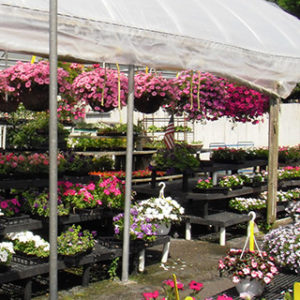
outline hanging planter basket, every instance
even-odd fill
[[[107,112],[112,111],[115,107],[112,106],[108,107],[102,106],[98,101],[96,102],[91,102],[93,101],[89,102],[89,104],[93,110],[93,111],[100,112]]]
[[[7,113],[15,112],[17,109],[19,105],[19,101],[15,98],[13,97],[8,97],[7,101],[6,102],[5,96],[0,95],[0,111],[3,112],[9,112]]]
[[[30,90],[28,89],[21,93],[20,98],[23,103],[24,107],[28,110],[35,111],[44,111],[48,109],[49,109],[49,85],[42,85],[40,86],[34,87],[34,88]]]
[[[158,111],[164,100],[164,98],[160,96],[156,96],[146,95],[147,96],[143,96],[140,98],[135,98],[134,101],[134,106],[137,111],[148,114],[154,113],[157,111]]]

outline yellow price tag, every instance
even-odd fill
[[[174,287],[175,295],[175,300],[180,300],[179,295],[177,284],[177,279],[175,274],[173,274]]]
[[[34,64],[36,57],[37,56],[32,56],[31,60],[31,64]]]
[[[299,300],[300,298],[300,282],[295,282],[294,285],[294,300]]]
[[[250,232],[249,243],[249,249],[250,251],[254,251],[254,221],[251,220],[249,223],[250,229],[249,227]]]

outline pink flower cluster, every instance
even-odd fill
[[[121,71],[119,76],[116,70],[103,68],[96,66],[93,70],[79,74],[74,80],[72,86],[72,90],[77,100],[83,100],[92,106],[94,110],[102,112],[106,109],[112,109],[118,107],[119,92],[118,83],[120,86],[120,106],[126,106],[127,97],[128,91],[128,79]]]
[[[48,170],[49,162],[49,158],[48,154],[39,153],[27,154],[29,155],[19,154],[20,155],[10,152],[8,153],[0,153],[0,174],[4,174],[8,175],[9,173],[13,173],[17,172],[22,173],[28,172],[33,173],[41,173]],[[58,167],[60,164],[64,158],[60,153],[58,156]]]
[[[224,114],[229,117],[234,121],[239,122],[251,122],[255,124],[259,123],[259,119],[262,115],[268,111],[269,105],[269,97],[264,95],[258,91],[248,88],[244,86],[235,86],[237,85],[227,83],[226,88],[228,95],[225,102],[225,109]]]
[[[18,200],[17,198],[7,199],[0,197],[0,215],[1,213],[5,216],[12,216],[20,212],[20,209],[21,205]]]
[[[123,208],[124,202],[124,200],[125,182],[121,180],[114,176],[107,178],[101,178],[100,180],[97,184],[97,191],[105,205],[106,206],[110,208]]]
[[[170,81],[158,74],[152,73],[148,73],[140,72],[135,75],[135,98],[139,99],[143,97],[147,98],[156,97],[158,96],[162,98],[173,98],[174,96],[174,91],[173,87],[170,82]]]
[[[71,204],[71,207],[82,208],[91,208],[102,205],[102,201],[97,196],[96,198],[94,194],[95,190],[95,184],[93,183],[86,184],[78,183],[74,183],[67,181],[60,181],[58,184],[60,195],[61,193],[62,200],[63,202],[67,202]]]
[[[170,101],[164,106],[166,110],[177,115],[181,115],[185,112],[188,116],[188,120],[216,120],[223,116],[230,118],[236,122],[251,122],[254,124],[258,123],[261,116],[268,111],[269,103],[269,98],[259,92],[244,86],[239,86],[230,83],[209,73],[186,71],[182,71],[173,81],[173,90],[176,94],[176,99]]]
[[[225,88],[225,82],[221,79],[209,73],[188,71],[180,72],[177,77],[172,80],[172,84],[176,95],[176,99],[169,101],[165,107],[168,111],[181,116],[185,111],[189,120],[215,120],[224,115],[225,106],[224,105],[227,95]]]
[[[35,88],[39,86],[49,85],[50,81],[50,69],[48,61],[40,61],[34,64],[21,62],[19,61],[14,65],[0,72],[0,90],[4,90],[9,92],[16,97],[19,97],[21,93],[27,91],[31,91]],[[62,93],[68,90],[70,90],[71,86],[66,79],[69,75],[68,72],[61,68],[58,68],[57,73],[57,79],[59,90]]]
[[[273,257],[269,256],[266,252],[262,251],[253,251],[247,250],[242,254],[242,249],[230,249],[227,255],[224,259],[219,260],[218,268],[221,273],[226,272],[233,275],[232,280],[234,283],[238,283],[245,278],[256,279],[266,284],[270,283],[276,274],[278,274],[278,270],[275,265]]]
[[[163,281],[165,294],[160,300],[174,299],[176,298],[175,293],[175,285],[174,280],[170,279]],[[195,300],[197,295],[203,288],[203,284],[192,280],[189,284],[189,288],[193,291],[190,293],[190,297]],[[143,293],[143,296],[145,300],[159,299],[160,294],[158,290],[155,290],[155,291],[151,293]],[[228,295],[225,294],[217,296],[216,300],[232,300],[232,298],[227,296]],[[176,283],[178,291],[184,290],[184,284],[179,280],[175,280],[177,281]],[[212,300],[212,298],[207,298],[204,300]]]
[[[58,101],[57,116],[59,120],[64,121],[71,121],[75,120],[84,119],[84,118],[86,114],[85,107],[85,103],[81,101],[75,102],[69,102],[67,98],[62,98],[62,99]]]

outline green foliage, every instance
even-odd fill
[[[108,138],[100,137],[98,138],[72,138],[70,142],[69,140],[68,147],[72,147],[77,150],[87,151],[88,150],[96,150],[94,149],[100,150],[111,149],[109,150],[115,149],[113,150],[120,149],[125,149],[126,147],[126,138]]]
[[[57,248],[58,254],[69,256],[75,255],[76,254],[85,252],[91,249],[95,246],[95,240],[92,233],[90,231],[86,230],[81,231],[81,226],[79,225],[72,225],[72,226],[68,228],[65,232],[58,236],[57,241]]]
[[[109,267],[108,272],[110,280],[113,280],[119,276],[117,276],[117,272],[119,265],[119,261],[120,257],[117,257],[113,259]]]
[[[24,123],[18,124],[8,130],[8,134],[7,138],[9,146],[13,148],[28,149],[33,149],[48,148],[49,144],[49,115],[46,113],[39,113],[34,120],[30,120]],[[58,139],[64,142],[64,139],[68,136],[68,131],[64,129],[62,124],[58,123]]]
[[[165,170],[172,169],[176,172],[177,171],[181,171],[181,172],[185,170],[194,169],[198,167],[200,162],[195,156],[195,150],[191,147],[184,143],[179,144],[175,144],[174,148],[170,150],[166,148],[160,149],[153,156],[153,165],[159,170]]]

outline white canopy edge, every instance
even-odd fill
[[[188,32],[189,27],[180,18],[180,11],[175,12],[174,7],[182,9],[181,16],[186,19],[193,9],[198,9],[200,17],[203,10],[199,9],[203,6],[210,8],[208,3],[219,4],[219,0],[208,0],[201,6],[197,5],[197,1],[154,1],[150,7],[148,1],[138,0],[90,1],[89,5],[80,1],[81,5],[73,1],[65,0],[59,5],[58,20],[58,54],[60,59],[90,62],[103,62],[147,66],[157,69],[175,70],[190,69],[210,72],[226,77],[238,79],[278,95],[283,98],[287,97],[295,86],[300,80],[300,21],[277,8],[272,6],[261,0],[252,0],[254,5],[259,5],[275,14],[278,18],[272,23],[277,23],[276,28],[282,27],[277,36],[273,28],[264,16],[266,28],[253,28],[249,29],[249,25],[245,26],[247,30],[242,30],[240,34],[249,34],[249,48],[241,41],[234,42],[234,28],[229,28],[227,32],[218,36],[222,19],[216,24],[214,19],[215,32],[210,33],[214,37],[210,41],[206,32],[201,36],[201,29],[202,23],[190,20],[194,27],[198,26],[199,30]],[[35,1],[0,0],[0,49],[8,51],[49,57],[49,16],[48,1],[40,0],[38,5]],[[160,23],[151,28],[149,20],[143,24],[132,20],[156,5],[156,10],[170,11]],[[238,16],[229,9],[230,15],[223,6],[223,11],[216,12],[216,16],[234,16],[238,20],[244,16]],[[271,41],[263,42],[267,37],[268,29],[274,38],[278,37],[278,50]],[[222,3],[230,8],[237,0],[224,0]],[[135,13],[128,9],[133,4],[137,7]],[[239,1],[247,10],[248,1]],[[183,11],[189,4],[188,15]],[[257,13],[258,22],[261,22],[261,14]],[[247,20],[242,20],[239,25],[245,24]],[[264,34],[253,32],[260,29]],[[151,17],[155,10],[148,13]],[[102,11],[107,8],[106,14]],[[98,11],[100,16],[96,19]]]

